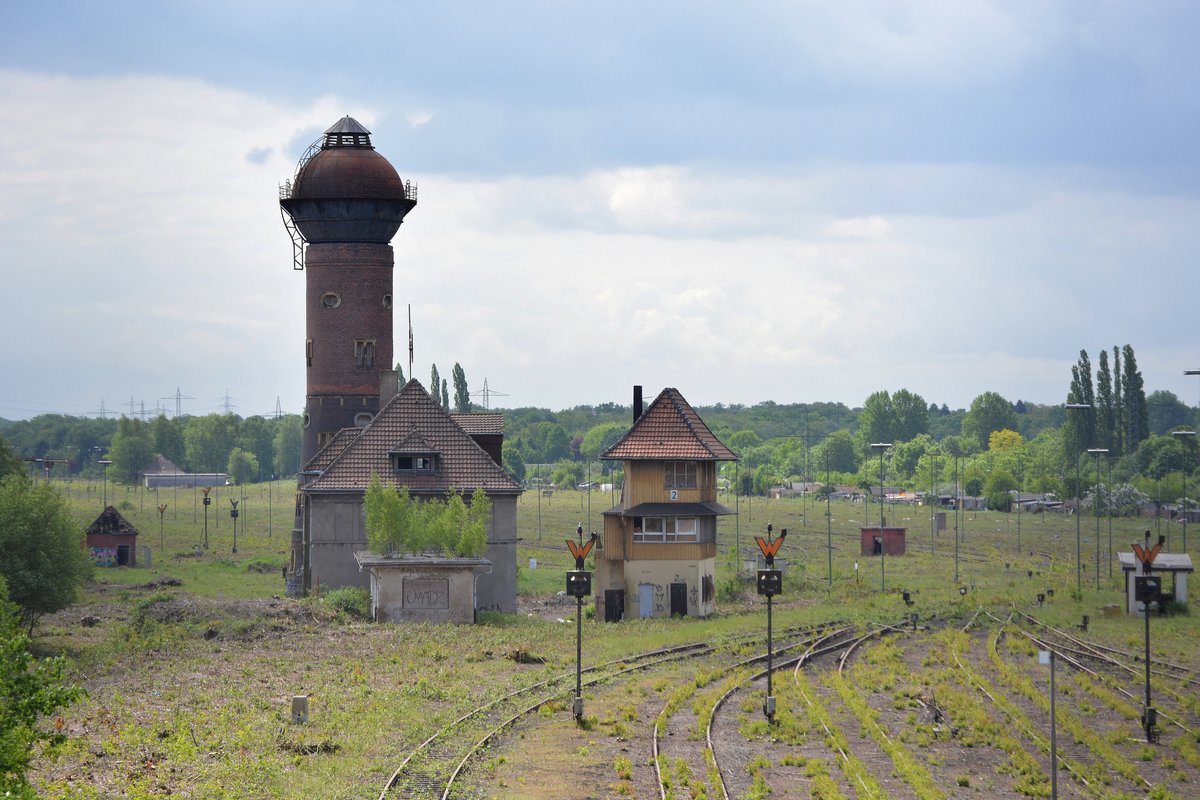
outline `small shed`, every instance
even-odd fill
[[[1169,574],[1172,578],[1172,588],[1168,591],[1164,583],[1163,598],[1183,605],[1187,604],[1187,575],[1195,570],[1190,555],[1185,553],[1172,553],[1160,552],[1152,563],[1150,573],[1164,575]],[[1132,552],[1118,552],[1118,558],[1124,575],[1127,614],[1140,614],[1139,604],[1135,599],[1135,578],[1143,574],[1141,560]]]
[[[904,555],[906,547],[906,527],[879,526],[861,527],[861,555],[865,556],[882,555]]]
[[[360,569],[370,574],[370,591],[373,618],[378,622],[423,622],[469,624],[475,621],[477,576],[491,571],[492,564],[488,559],[443,558],[428,556],[389,557],[360,551],[354,554]]]
[[[86,530],[86,543],[91,558],[96,565],[101,567],[124,566],[136,566],[136,545],[137,529],[123,517],[115,507],[109,505]]]

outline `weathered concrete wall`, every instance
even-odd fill
[[[627,619],[635,619],[642,616],[665,617],[670,615],[670,584],[683,583],[687,586],[687,612],[689,616],[707,616],[715,612],[715,557],[696,561],[687,560],[675,561],[631,561],[624,564],[625,602],[625,615]],[[642,606],[642,585],[651,585],[652,605],[645,615]],[[704,589],[704,577],[708,577],[712,591],[706,600]]]
[[[479,559],[384,558],[364,553],[356,559],[369,578],[373,612],[376,622],[420,622],[468,624],[473,622],[477,600],[475,592],[476,575],[489,567],[488,561]]]

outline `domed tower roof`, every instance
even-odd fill
[[[388,243],[395,234],[404,217],[416,205],[416,186],[402,180],[393,166],[371,144],[370,131],[347,115],[325,131],[323,138],[314,143],[301,159],[293,180],[281,187],[280,204],[307,243],[364,242]]]

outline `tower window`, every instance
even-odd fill
[[[372,418],[371,414],[367,412],[360,412],[354,416],[354,423],[355,427],[362,428],[366,427],[370,422]]]
[[[375,344],[375,340],[355,340],[355,356],[356,366],[360,368],[366,368],[373,367],[374,360]]]
[[[382,304],[385,309],[391,309],[393,301],[391,293],[388,293],[383,296]]]
[[[320,302],[322,307],[331,309],[339,306],[341,302],[341,297],[337,294],[332,292],[328,292],[321,295]]]
[[[310,339],[306,339],[306,367],[312,367],[313,355],[313,341]]]

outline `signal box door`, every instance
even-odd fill
[[[654,584],[647,583],[639,584],[639,618],[648,618],[653,615],[654,605]]]
[[[687,616],[688,612],[687,605],[687,583],[672,583],[670,586],[670,612],[671,616]]]
[[[606,590],[604,597],[604,618],[605,622],[620,622],[624,617],[624,606],[625,594],[624,590]]]

